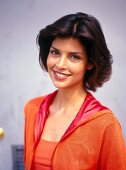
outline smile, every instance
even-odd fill
[[[64,80],[69,76],[71,75],[69,74],[62,73],[55,71],[53,71],[55,78],[59,80]]]

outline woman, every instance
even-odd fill
[[[26,170],[126,170],[126,150],[120,124],[110,109],[104,106],[98,101],[93,96],[89,91],[95,92],[97,88],[102,86],[104,82],[108,81],[111,75],[112,57],[107,47],[104,36],[99,23],[93,16],[83,13],[77,13],[64,16],[52,24],[41,30],[37,38],[37,42],[40,48],[39,59],[41,67],[48,72],[54,85],[57,89],[56,91],[45,96],[36,98],[31,100],[26,104],[25,109],[25,164]]]

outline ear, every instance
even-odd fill
[[[87,70],[91,70],[94,66],[90,63],[88,63],[87,68]]]

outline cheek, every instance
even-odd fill
[[[52,63],[49,56],[47,58],[47,68],[49,74],[50,72],[50,68],[52,67]]]
[[[74,64],[70,65],[69,64],[69,68],[73,73],[84,74],[87,69],[87,65],[82,64],[84,63],[80,63],[78,64],[72,65]]]
[[[85,76],[85,74],[87,70],[87,65],[85,65],[81,64],[83,65],[78,65],[78,66],[73,68],[71,71],[72,71],[74,75],[76,75],[77,80],[83,80]]]
[[[47,61],[47,67],[49,68],[54,66],[56,62],[54,58],[49,55],[48,54]]]

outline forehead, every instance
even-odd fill
[[[79,39],[71,37],[67,38],[63,38],[57,37],[57,39],[56,37],[52,43],[52,47],[54,47],[58,49],[59,50],[64,50],[64,49],[68,51],[75,52],[85,52],[85,48],[83,44],[81,43]]]

